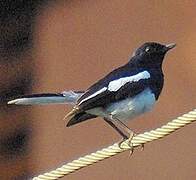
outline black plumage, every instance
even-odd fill
[[[162,90],[164,82],[164,76],[162,70],[162,63],[165,55],[168,50],[174,47],[175,45],[169,46],[162,45],[158,43],[150,42],[144,44],[139,48],[135,52],[133,56],[128,63],[114,70],[96,83],[87,89],[87,90],[78,100],[76,105],[74,109],[71,113],[71,118],[68,124],[69,126],[91,118],[95,118],[97,116],[89,115],[84,111],[86,111],[93,108],[100,107],[106,108],[108,104],[120,101],[129,97],[133,97],[140,93],[147,88],[150,88],[154,94],[157,101]],[[93,97],[88,99],[88,97],[105,87],[107,88],[110,82],[117,80],[124,77],[130,77],[138,74],[138,73],[146,71],[150,74],[150,78],[142,79],[138,81],[133,82],[129,82],[125,84],[116,91],[111,91],[107,89]]]

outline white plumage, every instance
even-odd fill
[[[98,95],[107,90],[106,86],[105,88],[104,86],[103,88],[97,91],[91,95],[81,101],[80,102],[79,104],[83,103],[84,101],[88,101],[87,100],[92,98]]]
[[[139,115],[151,110],[152,109],[154,105],[156,100],[154,95],[149,88],[148,88],[144,90],[144,91],[137,95],[133,98],[128,98],[124,100],[121,100],[121,101],[109,104],[105,109],[101,108],[96,108],[86,111],[90,114],[108,118],[108,117],[112,117],[113,119],[117,118],[117,119],[125,121],[130,120]]]
[[[119,79],[111,81],[108,86],[108,90],[111,91],[117,91],[123,86],[127,83],[136,82],[137,82],[142,79],[149,79],[150,77],[150,73],[148,71],[145,71],[141,72],[135,75],[126,77],[123,77]]]
[[[127,83],[138,82],[140,80],[145,79],[149,79],[150,77],[150,73],[147,71],[143,71],[139,73],[131,76],[125,77],[120,78],[112,81],[109,83],[107,87],[104,87],[97,91],[80,101],[79,105],[88,100],[102,93],[107,90],[111,92],[115,92],[117,91]]]

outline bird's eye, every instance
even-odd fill
[[[151,47],[148,47],[144,50],[147,52],[149,52],[150,48]]]

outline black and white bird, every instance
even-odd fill
[[[164,75],[162,69],[162,65],[165,54],[171,49],[175,47],[174,43],[166,45],[154,42],[146,42],[134,52],[128,63],[114,70],[91,86],[85,91],[64,91],[63,93],[55,94],[47,93],[49,94],[37,94],[25,96],[19,98],[8,102],[8,104],[37,104],[60,103],[70,103],[74,105],[73,109],[64,117],[69,119],[67,125],[68,127],[84,121],[98,117],[102,118],[120,134],[125,139],[129,139],[130,142],[134,134],[132,130],[126,125],[126,122],[152,109],[155,103],[158,99],[162,90],[164,82]]]

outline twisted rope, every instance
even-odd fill
[[[127,150],[130,150],[130,146],[128,146],[127,141],[124,141],[121,146],[121,148],[120,149],[117,143],[116,143],[108,147],[98,151],[90,154],[68,163],[57,169],[39,176],[33,178],[33,180],[55,180],[63,177],[82,168],[93,164],[97,162],[113,156],[119,153],[123,152]],[[168,135],[184,126],[193,122],[196,121],[196,109],[192,111],[179,117],[178,118],[171,121],[165,125],[164,125],[160,128],[146,132],[142,134],[138,134],[138,135],[133,137],[132,142],[133,146],[136,147],[149,142],[162,138]]]

